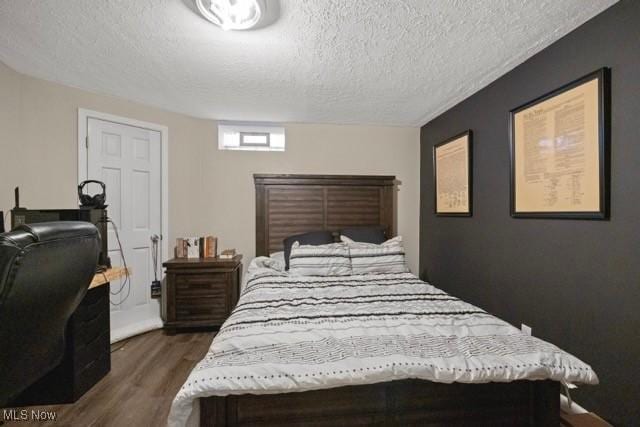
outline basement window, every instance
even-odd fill
[[[227,122],[218,124],[218,149],[223,150],[265,151],[285,151],[285,134],[284,127],[271,124],[257,123],[240,123]]]

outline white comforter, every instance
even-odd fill
[[[409,273],[398,274],[337,277],[294,277],[267,267],[259,260],[252,263],[243,292],[237,306],[213,341],[206,356],[193,370],[174,400],[169,417],[169,426],[196,425],[198,414],[197,398],[235,394],[264,394],[311,390],[412,378],[448,383],[452,382],[475,383],[549,379],[574,383],[596,384],[598,379],[591,367],[553,345],[522,333],[511,325],[426,283]]]

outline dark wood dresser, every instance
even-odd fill
[[[229,315],[238,300],[242,269],[242,255],[237,255],[232,259],[207,258],[201,259],[190,259],[178,258],[162,263],[166,270],[166,291],[164,301],[164,326],[167,333],[172,334],[180,329],[201,327],[214,328],[219,328]]]
[[[85,296],[68,321],[65,332],[65,350],[63,358],[59,365],[25,390],[11,403],[15,406],[23,406],[74,403],[105,376],[110,372],[111,366],[110,337],[110,281],[118,280],[126,274],[125,268],[117,267],[95,275]]]

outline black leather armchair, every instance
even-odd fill
[[[100,244],[100,239],[97,228],[88,222],[53,222],[19,226],[16,230],[0,235],[0,407],[4,407],[21,392],[59,364],[64,354],[65,325],[86,293],[96,269]]]

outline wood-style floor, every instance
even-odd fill
[[[170,336],[164,335],[162,331],[153,331],[112,345],[112,371],[74,404],[38,407],[37,409],[52,410],[57,413],[55,422],[25,422],[7,423],[2,427],[11,425],[30,426],[118,426],[165,426],[171,403],[193,367],[205,354],[215,334],[214,332],[186,333]]]

